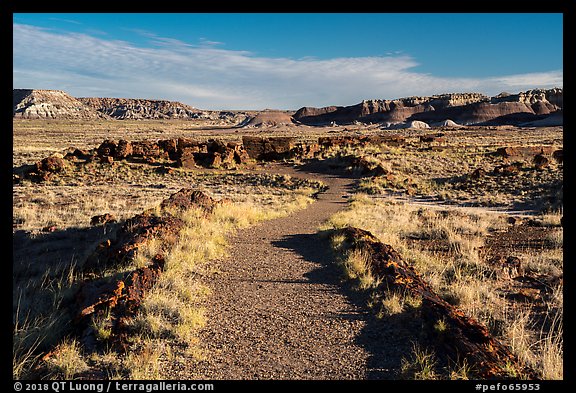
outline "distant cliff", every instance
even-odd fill
[[[445,121],[449,119],[461,124],[516,124],[544,119],[548,116],[562,110],[563,106],[563,89],[556,88],[547,90],[539,89],[513,94],[503,93],[494,97],[490,97],[477,93],[464,93],[446,94],[423,97],[410,97],[391,100],[365,100],[358,104],[350,106],[331,106],[322,108],[304,107],[298,110],[293,116],[294,120],[301,123],[311,125],[323,125],[332,123],[343,124],[349,124],[357,121],[362,122],[385,123],[394,124],[419,120],[430,123],[435,123]]]
[[[203,112],[188,105],[173,101],[161,100],[135,99],[117,98],[78,98],[79,101],[98,112],[109,116],[116,119],[193,119],[202,117]]]
[[[563,90],[559,88],[530,90],[516,94],[502,93],[494,97],[489,97],[479,93],[457,93],[417,97],[409,97],[390,100],[365,100],[353,106],[303,107],[293,114],[285,111],[213,111],[201,110],[179,102],[163,100],[117,98],[75,98],[60,90],[13,89],[13,114],[14,118],[39,119],[172,119],[189,120],[204,119],[215,125],[266,127],[277,125],[287,125],[293,123],[310,125],[349,124],[357,122],[366,123],[379,123],[385,126],[401,126],[417,121],[433,125],[442,124],[451,121],[464,125],[561,125],[563,121]]]
[[[57,90],[22,89],[13,89],[13,118],[38,119],[114,119],[121,120],[130,119],[134,120],[153,119],[171,119],[190,120],[201,119],[208,120],[215,125],[234,125],[248,121],[251,117],[247,112],[229,111],[211,111],[201,110],[176,101],[120,98],[75,98],[63,91]]]
[[[77,99],[60,90],[44,90],[22,89],[13,89],[13,116],[17,118],[36,119],[40,118],[47,119],[91,119],[108,118],[105,114],[98,113]]]

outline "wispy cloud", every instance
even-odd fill
[[[50,17],[49,20],[57,21],[69,23],[71,24],[82,25],[82,23],[78,21],[70,19],[57,18],[55,17]]]
[[[413,58],[398,52],[386,56],[324,59],[306,58],[299,59],[262,57],[247,51],[234,51],[216,47],[219,43],[202,39],[195,45],[141,30],[155,45],[151,47],[140,47],[126,41],[108,40],[78,33],[60,33],[22,24],[14,24],[13,81],[15,87],[62,89],[76,96],[102,96],[160,98],[181,101],[200,108],[211,109],[235,108],[240,109],[284,108],[296,109],[302,106],[347,105],[369,98],[393,98],[451,92],[474,91],[492,95],[506,90],[513,92],[536,87],[562,86],[563,71],[559,70],[532,74],[496,76],[489,78],[447,78],[411,71],[419,63]]]

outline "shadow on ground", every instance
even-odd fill
[[[273,242],[274,246],[294,251],[307,260],[316,264],[317,268],[306,275],[306,279],[313,283],[326,284],[336,287],[359,312],[355,315],[343,314],[333,316],[337,318],[362,318],[365,324],[361,332],[356,338],[356,343],[365,349],[369,354],[366,379],[404,379],[401,370],[403,358],[409,359],[412,352],[413,345],[423,340],[420,333],[422,331],[419,320],[408,312],[377,318],[375,311],[367,306],[370,299],[367,291],[354,290],[352,282],[344,279],[343,271],[335,261],[336,257],[331,250],[328,233],[323,232],[314,234],[297,234],[288,236],[279,241]]]

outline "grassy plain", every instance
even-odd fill
[[[199,358],[207,356],[198,349],[196,332],[207,320],[199,303],[211,291],[196,279],[212,267],[204,262],[226,255],[226,234],[306,206],[321,185],[272,173],[257,165],[233,170],[188,170],[177,168],[167,172],[158,166],[122,161],[109,165],[94,162],[69,171],[41,184],[25,180],[13,186],[13,378],[33,377],[40,356],[56,348],[44,376],[66,378],[87,377],[97,369],[108,378],[161,379],[163,366],[188,356]],[[519,357],[539,371],[542,378],[562,379],[563,288],[562,165],[552,160],[547,168],[535,169],[530,157],[521,159],[523,166],[516,176],[501,176],[493,171],[495,167],[508,161],[491,153],[503,146],[563,146],[562,128],[518,129],[503,127],[444,130],[443,143],[422,143],[418,138],[431,130],[380,131],[376,126],[325,127],[219,128],[182,121],[106,121],[90,122],[15,120],[13,124],[13,167],[29,164],[70,147],[93,149],[106,138],[136,140],[186,137],[204,140],[212,137],[239,142],[242,135],[294,136],[300,141],[312,142],[320,136],[402,133],[407,143],[397,145],[328,148],[320,157],[331,167],[347,167],[338,157],[352,154],[386,167],[390,176],[361,178],[348,209],[335,215],[324,228],[355,226],[368,230],[401,253],[443,298],[487,325],[496,337],[510,345]],[[192,210],[182,214],[185,225],[179,240],[167,253],[167,267],[161,281],[150,293],[133,325],[134,336],[132,350],[124,357],[111,350],[87,355],[72,334],[71,311],[78,285],[87,278],[82,264],[98,244],[109,237],[113,227],[89,225],[91,216],[111,212],[120,222],[156,205],[183,187],[198,188],[217,198],[229,198],[234,204],[218,208],[209,219]],[[457,369],[441,370],[430,349],[415,346],[413,353],[406,356],[405,378],[466,378],[466,364]],[[349,279],[357,280],[360,290],[370,291],[379,285],[370,274],[364,255],[349,255],[342,259]],[[392,292],[386,296],[373,296],[370,305],[378,316],[395,315],[417,305],[417,301]],[[139,267],[162,246],[160,238],[139,251],[133,267]],[[105,317],[96,326],[99,337],[105,340],[110,331]],[[505,261],[511,256],[521,259],[521,270],[509,268]],[[488,174],[478,179],[471,179],[470,174],[480,167]],[[295,158],[287,162],[297,166],[303,161]]]

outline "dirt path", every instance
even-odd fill
[[[318,226],[336,212],[346,206],[346,196],[354,180],[327,174],[296,173],[290,168],[278,168],[280,172],[324,181],[330,188],[306,209],[284,218],[272,220],[239,232],[230,242],[229,258],[218,262],[219,273],[208,279],[206,283],[212,290],[207,309],[208,322],[199,339],[206,354],[206,360],[183,369],[178,378],[221,379],[335,379],[394,378],[403,349],[398,347],[397,334],[391,334],[390,328],[385,328],[361,305],[366,303],[360,294],[343,289],[341,274],[333,262],[327,239],[317,234]]]

